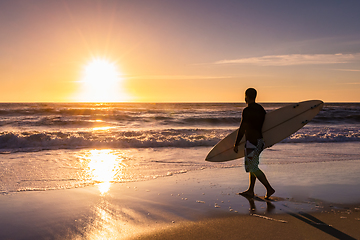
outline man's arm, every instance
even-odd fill
[[[234,146],[234,150],[237,154],[238,152],[238,147],[239,143],[243,137],[243,136],[245,133],[246,125],[246,121],[244,121],[244,113],[243,111],[240,127],[238,130],[238,132],[236,140]]]

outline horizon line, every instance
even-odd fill
[[[183,103],[196,104],[205,103],[203,104],[210,103],[222,103],[227,104],[242,103],[247,104],[243,101],[236,102],[230,101],[161,101],[157,102],[151,101],[146,101],[142,102],[134,101],[102,102],[71,101],[35,101],[31,102],[21,101],[13,101],[5,102],[0,101],[0,104],[35,104],[33,103],[44,104],[56,103],[63,104],[74,104],[72,103],[79,104],[135,104],[170,104]],[[360,104],[360,102],[346,101],[324,101],[320,99],[306,99],[308,100],[294,101],[260,101],[256,103],[294,103],[311,100],[320,100],[324,102],[325,103],[349,103]]]

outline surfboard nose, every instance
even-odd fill
[[[325,103],[321,100],[315,100],[319,102],[317,103],[313,106],[310,108],[313,109],[319,107],[320,109],[321,110],[324,104]]]

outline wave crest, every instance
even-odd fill
[[[40,132],[36,131],[30,132],[6,132],[0,133],[0,152],[34,151],[56,149],[100,148],[146,148],[173,147],[180,148],[197,147],[201,146],[208,147],[213,146],[233,130],[226,129],[168,129],[135,131],[118,131],[110,129],[105,131],[75,131],[71,132],[57,131],[46,131]],[[335,142],[360,141],[360,130],[353,128],[312,128],[308,127],[298,131],[281,142],[295,142],[299,143],[314,142]]]

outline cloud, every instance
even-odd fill
[[[360,72],[360,70],[356,69],[334,69],[332,70],[339,71],[354,72]]]
[[[339,53],[337,54],[301,54],[279,55],[273,55],[258,57],[249,58],[245,58],[230,60],[223,60],[215,62],[215,64],[248,64],[264,66],[284,66],[301,65],[324,64],[330,64],[347,63],[355,61],[360,59],[360,53],[352,54],[345,54]]]
[[[161,80],[185,80],[208,79],[226,79],[233,78],[233,76],[215,76],[197,75],[152,75],[148,76],[130,76],[125,78],[136,79],[143,79],[154,80],[152,79]]]

